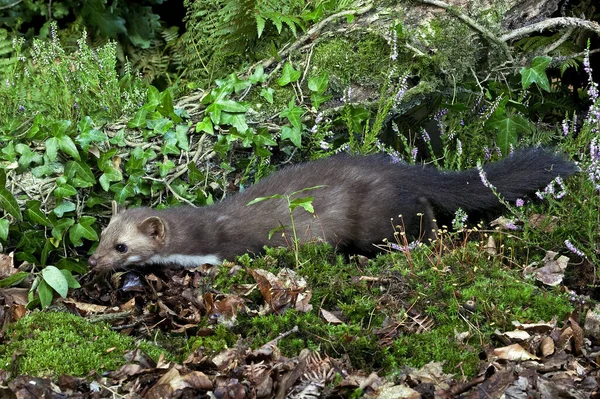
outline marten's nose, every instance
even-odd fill
[[[96,266],[97,264],[97,258],[93,256],[91,256],[88,260],[88,265],[92,267]]]

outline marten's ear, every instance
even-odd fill
[[[164,223],[161,218],[154,216],[147,218],[138,225],[139,230],[145,235],[155,240],[161,244],[164,244],[166,232],[166,227]]]

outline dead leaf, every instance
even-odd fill
[[[519,341],[523,341],[528,339],[532,336],[529,333],[523,330],[516,330],[512,331],[504,332],[503,335],[514,341],[515,340]]]
[[[512,219],[510,219],[502,216],[490,222],[491,227],[492,226],[497,227],[501,230],[508,231],[522,230],[522,222]]]
[[[525,275],[533,275],[535,279],[549,286],[555,286],[561,283],[564,277],[564,273],[567,267],[569,258],[562,255],[555,259],[558,254],[552,251],[548,251],[541,263],[545,265],[537,269],[533,268],[538,262],[533,263],[526,268],[524,272]]]
[[[484,247],[484,251],[490,255],[496,255],[497,253],[497,247],[495,241],[495,240],[491,234],[488,238],[487,242]]]
[[[540,351],[543,358],[547,357],[553,354],[555,350],[554,340],[550,337],[545,337],[541,340],[540,345]]]
[[[527,331],[531,333],[537,333],[546,334],[551,332],[556,326],[556,319],[552,319],[551,321],[547,323],[542,321],[535,323],[528,323],[522,324],[517,321],[513,321],[512,323],[516,328]]]
[[[584,327],[585,333],[589,336],[591,336],[597,340],[600,340],[600,305],[596,304],[593,309],[588,309],[585,316]]]
[[[503,347],[494,349],[492,355],[504,360],[520,361],[529,360],[539,360],[540,358],[530,353],[524,349],[521,345],[517,344],[507,346]]]
[[[583,331],[578,322],[571,316],[568,321],[572,329],[573,333],[573,353],[576,355],[580,355],[584,346],[584,340]]]
[[[552,232],[555,228],[558,222],[559,218],[555,216],[550,216],[538,214],[533,214],[529,219],[529,224],[533,227],[538,229],[543,232]]]
[[[343,321],[338,318],[332,313],[322,308],[320,310],[323,317],[328,323],[333,324],[343,324]]]
[[[12,275],[18,272],[18,269],[14,267],[14,252],[10,252],[8,255],[0,253],[0,279],[3,279]]]
[[[95,304],[85,303],[74,300],[70,298],[65,298],[62,302],[74,305],[77,309],[81,311],[85,314],[95,314],[107,312],[109,308],[108,306],[97,305]]]

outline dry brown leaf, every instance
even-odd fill
[[[539,360],[540,358],[530,353],[524,349],[521,345],[517,344],[507,346],[503,347],[494,349],[492,355],[504,360],[520,361],[529,360]]]
[[[484,247],[484,251],[490,255],[496,255],[497,253],[497,249],[495,239],[492,237],[494,236],[489,236],[487,242]]]
[[[543,232],[552,232],[555,228],[558,222],[558,217],[554,216],[550,216],[538,214],[533,214],[529,219],[529,224],[533,227]]]
[[[523,330],[516,330],[512,331],[504,332],[503,335],[507,337],[512,340],[514,340],[523,341],[528,339],[532,336],[529,333]]]
[[[564,277],[564,273],[567,267],[569,258],[563,255],[556,257],[558,254],[552,251],[548,251],[542,261],[543,265],[542,267],[535,269],[536,262],[529,265],[524,272],[525,275],[533,275],[535,279],[549,286],[555,286],[561,283]]]
[[[547,357],[553,354],[555,350],[555,346],[554,341],[551,337],[545,337],[541,340],[540,345],[540,352],[543,358]]]
[[[570,349],[570,342],[573,337],[574,333],[572,328],[570,327],[572,326],[566,326],[561,332],[561,333],[557,341],[557,347],[561,349]]]
[[[550,333],[556,326],[556,319],[553,319],[548,323],[541,321],[537,323],[528,323],[522,324],[517,321],[513,321],[512,323],[516,328],[527,331],[531,333],[539,333],[543,334]]]
[[[491,227],[492,226],[497,227],[501,230],[508,231],[513,231],[517,229],[519,230],[523,228],[517,224],[522,224],[522,222],[511,219],[502,216],[490,222]]]
[[[10,252],[9,254],[4,254],[0,253],[0,280],[10,276],[18,271],[18,269],[14,267],[14,252]]]
[[[580,355],[584,346],[584,340],[583,331],[581,327],[577,321],[571,316],[568,321],[572,329],[573,333],[573,350],[575,355]]]
[[[97,305],[88,303],[81,302],[74,300],[70,298],[67,298],[62,301],[65,303],[72,304],[76,308],[86,314],[94,314],[107,312],[109,308],[108,306]]]
[[[343,321],[338,318],[332,313],[322,308],[320,309],[322,317],[329,323],[332,324],[343,324]]]

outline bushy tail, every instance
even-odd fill
[[[492,184],[504,199],[514,203],[515,199],[529,197],[538,190],[543,189],[558,176],[564,178],[577,172],[577,168],[575,164],[559,155],[554,154],[541,149],[528,149],[519,151],[499,161],[483,167],[487,181]],[[485,186],[481,175],[478,170],[476,168],[460,172],[439,172],[435,179],[431,192],[424,196],[437,206],[452,213],[459,207],[467,211],[481,211],[499,206],[499,201],[490,188]],[[440,189],[435,190],[436,184]]]

